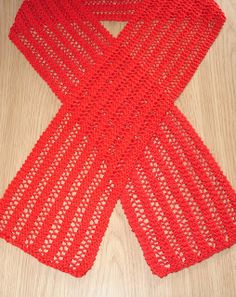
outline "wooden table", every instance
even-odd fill
[[[94,266],[83,279],[76,278],[41,264],[37,260],[0,239],[0,297],[7,297],[106,297],[118,296],[123,297],[206,297],[210,296],[219,297],[236,297],[236,245],[196,265],[177,273],[172,274],[162,279],[152,275],[150,270],[145,261],[138,243],[129,226],[119,203],[111,216],[112,217]],[[0,178],[0,195],[1,197],[7,185],[12,179],[39,137],[59,108],[59,102],[45,83],[33,69],[23,56],[9,40],[7,36],[11,25],[22,0],[0,0]],[[218,0],[228,19],[223,29],[198,70],[178,101],[178,105],[205,141],[231,183],[236,188],[236,83],[236,0]],[[114,23],[106,24],[113,34],[117,34],[122,25]]]

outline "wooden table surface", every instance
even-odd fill
[[[79,297],[112,297],[116,296],[127,297],[203,297],[207,296],[222,297],[236,297],[236,245],[215,255],[204,261],[180,272],[172,274],[162,279],[152,275],[150,270],[145,261],[137,241],[129,226],[119,203],[118,203],[111,219],[94,266],[83,278],[76,278],[41,264],[37,260],[1,239],[0,242],[0,297]],[[55,114],[59,107],[59,102],[45,83],[33,69],[23,56],[8,39],[7,34],[22,0],[0,0],[0,178],[0,197],[11,180],[29,153],[40,135]],[[182,94],[177,103],[208,146],[231,183],[236,188],[236,59],[236,0],[217,0],[227,16],[227,21],[219,36],[200,66],[197,72]],[[109,28],[115,35],[121,26],[115,23],[110,23]]]

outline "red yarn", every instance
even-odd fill
[[[78,277],[84,275],[92,266],[115,204],[119,198],[129,222],[139,241],[145,257],[153,272],[161,277],[194,264],[236,243],[236,194],[209,151],[181,112],[175,107],[174,103],[194,73],[221,29],[225,20],[224,14],[213,0],[143,0],[105,0],[101,1],[89,0],[80,1],[70,0],[24,0],[8,36],[47,83],[63,104],[8,187],[0,204],[0,236],[48,265]],[[100,20],[128,21],[127,25],[116,39],[100,24]]]

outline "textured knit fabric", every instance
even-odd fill
[[[57,113],[6,190],[0,203],[0,236],[48,265],[78,277],[84,275],[92,266],[116,202],[120,199],[129,223],[141,246],[146,260],[153,272],[161,277],[199,262],[236,243],[236,194],[209,151],[185,117],[174,104],[217,36],[225,21],[225,16],[213,0],[66,0],[24,0],[8,36],[46,82],[62,103]],[[127,21],[124,30],[115,38],[101,25],[100,20]]]

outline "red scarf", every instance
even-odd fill
[[[235,193],[208,150],[185,117],[174,104],[217,36],[225,20],[225,16],[213,0],[119,0],[92,1],[88,0],[24,0],[9,34],[11,39],[62,102],[60,109],[40,138],[31,153],[6,190],[0,206],[0,236],[48,265],[76,276],[82,276],[90,269],[94,261],[111,214],[119,198],[131,227],[138,239],[146,260],[154,273],[161,277],[194,264],[231,245],[236,242],[236,197]],[[116,39],[100,24],[100,20],[128,21],[127,25]]]

